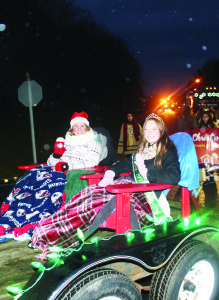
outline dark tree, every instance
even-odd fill
[[[119,37],[113,36],[108,30],[94,22],[90,13],[76,5],[74,0],[0,0],[0,23],[6,23],[6,30],[0,33],[0,125],[3,129],[2,142],[4,147],[0,149],[0,155],[5,158],[0,161],[0,169],[4,172],[9,169],[13,174],[17,174],[17,164],[31,163],[32,153],[29,114],[29,110],[18,101],[17,89],[26,79],[26,70],[30,75],[31,79],[36,81],[43,87],[43,99],[34,109],[34,119],[37,154],[38,161],[42,162],[47,160],[49,153],[44,149],[44,145],[50,145],[51,149],[57,136],[63,136],[69,127],[69,122],[73,112],[87,110],[92,127],[101,126],[109,129],[116,145],[121,125],[121,110],[131,109],[133,112],[138,106],[138,101],[142,95],[141,86],[141,67],[128,48],[126,43]]]
[[[201,79],[201,83],[200,84],[205,86],[210,85],[219,86],[219,59],[215,58],[211,58],[211,59],[207,61],[201,69],[197,70],[196,74],[194,74],[194,78],[190,81],[193,83],[195,78],[199,78]]]
[[[6,30],[0,33],[0,41],[1,53],[0,57],[1,69],[0,79],[1,89],[1,97],[7,104],[17,101],[17,89],[25,78],[25,71],[29,72],[32,78],[42,85],[44,98],[42,103],[47,106],[52,103],[66,105],[72,108],[89,108],[114,107],[118,109],[123,106],[135,106],[142,93],[141,86],[141,69],[138,62],[130,52],[125,42],[109,33],[106,29],[95,23],[90,13],[75,5],[75,1],[29,0],[0,0],[0,14],[7,26]]]

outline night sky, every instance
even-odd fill
[[[79,0],[78,3],[83,7],[90,10],[96,22],[106,27],[112,33],[119,36],[128,43],[131,51],[139,61],[143,69],[144,80],[147,84],[144,89],[147,94],[163,93],[167,95],[174,93],[180,94],[185,88],[189,80],[191,79],[198,69],[202,68],[206,61],[214,57],[219,59],[219,0],[212,0],[208,1],[204,0],[143,0]]]

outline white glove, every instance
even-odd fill
[[[148,171],[144,163],[144,160],[141,154],[139,153],[136,154],[136,159],[135,163],[138,168],[139,171],[143,178],[147,180],[147,171]]]
[[[97,184],[102,187],[106,187],[108,185],[112,185],[114,182],[115,172],[111,171],[112,170],[107,170],[104,175],[103,179]]]

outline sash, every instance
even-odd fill
[[[169,204],[162,191],[158,197],[157,196],[155,191],[146,191],[148,192],[144,192],[144,193],[151,208],[153,217],[152,217],[148,215],[147,216],[148,221],[153,222],[156,224],[154,225],[162,224],[167,221],[171,221],[173,219],[170,215],[170,209]],[[149,181],[143,178],[143,177],[140,173],[136,164],[136,154],[132,154],[132,159],[133,171],[135,182],[140,183],[149,183]]]
[[[123,150],[126,151],[127,149],[127,141],[128,137],[127,136],[128,134],[127,129],[127,125],[132,125],[133,129],[133,131],[134,137],[136,141],[139,141],[139,137],[137,131],[137,125],[139,128],[139,125],[134,123],[133,121],[127,122],[128,121],[124,122],[123,127]]]

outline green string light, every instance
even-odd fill
[[[125,233],[126,238],[127,236],[127,241],[129,242],[133,240],[135,236],[136,235],[132,232],[129,231]]]
[[[79,228],[77,228],[77,235],[80,240],[84,242],[85,238],[84,239],[84,235],[81,229]]]
[[[57,246],[53,246],[48,248],[51,252],[59,253],[57,252],[62,252],[63,250],[63,248]]]
[[[38,269],[43,268],[43,265],[39,262],[32,262],[31,264],[34,268]]]
[[[65,260],[59,259],[57,263],[58,268],[60,265],[64,265],[64,261]]]
[[[188,226],[189,224],[189,217],[188,219],[187,217],[183,219],[184,225],[184,226]]]
[[[145,233],[149,234],[155,231],[155,229],[154,228],[142,227],[140,231],[143,233]]]
[[[59,255],[55,253],[51,253],[46,256],[49,258],[58,258],[59,256]]]
[[[32,286],[25,290],[20,289],[22,288],[14,287],[7,287],[7,291],[12,294],[15,295],[21,295],[29,290],[34,286],[36,285],[38,281],[42,278],[44,272],[52,269],[56,266],[64,265],[64,261],[60,258],[63,257],[61,256],[66,257],[70,255],[74,252],[79,252],[85,244],[88,245],[95,243],[99,241],[109,240],[118,235],[114,235],[110,237],[106,238],[104,238],[96,237],[91,240],[91,242],[85,242],[84,239],[84,235],[82,231],[78,227],[77,231],[77,235],[83,242],[80,246],[80,247],[72,249],[64,249],[60,247],[54,246],[47,248],[54,253],[47,254],[47,256],[51,262],[53,261],[54,262],[53,266],[49,268],[45,268],[41,263],[37,262],[33,262],[30,264],[36,268],[42,269],[42,271],[36,281]],[[154,226],[153,225],[152,223],[150,226],[146,227],[142,227],[140,231],[138,230],[134,230],[143,233],[145,233],[145,240],[147,241],[153,237],[155,236],[155,228],[149,228]],[[128,242],[132,241],[134,239],[135,235],[132,231],[129,230],[125,233]],[[185,226],[189,226],[189,219],[185,217],[182,221]],[[201,220],[198,217],[196,220],[196,224],[199,225]],[[84,261],[88,259],[85,255],[81,255],[81,257]],[[124,234],[120,234],[121,236],[124,235]],[[162,225],[166,225],[166,223]]]
[[[196,224],[199,225],[200,225],[201,221],[201,219],[199,218],[196,219]]]
[[[163,233],[166,234],[167,234],[167,223],[169,222],[165,221],[164,220],[163,227]]]
[[[147,242],[152,239],[155,235],[154,231],[156,230],[154,228],[142,227],[140,231],[143,233],[145,233],[145,241]]]
[[[10,293],[14,295],[22,294],[22,289],[18,287],[7,287],[6,290]]]
[[[100,239],[99,237],[96,237],[91,240],[92,243],[96,243],[97,244]]]
[[[146,219],[150,222],[153,223],[154,222],[154,218],[151,216],[150,215],[146,215]]]

